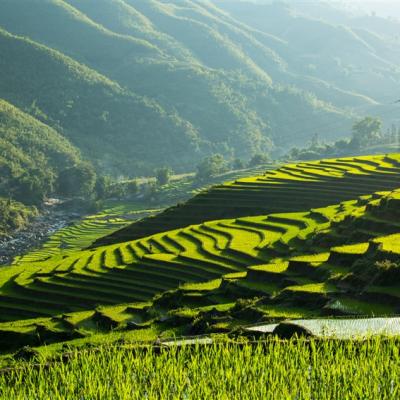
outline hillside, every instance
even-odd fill
[[[285,165],[277,170],[266,171],[263,175],[241,179],[213,187],[209,190],[201,192],[187,202],[168,209],[154,217],[143,220],[98,241],[94,245],[109,244],[141,238],[152,234],[210,220],[296,211],[301,211],[316,207],[321,207],[346,200],[350,200],[362,195],[382,190],[391,190],[399,187],[400,173],[400,163],[397,155],[369,157],[353,157]]]
[[[43,198],[54,191],[59,174],[68,168],[82,161],[79,151],[63,136],[52,128],[27,114],[5,101],[0,99],[0,173],[2,178],[0,182],[0,197],[9,197],[14,198],[26,204],[39,204]]]
[[[121,171],[128,173],[138,170],[147,171],[152,170],[144,160],[155,158],[160,166],[168,162],[166,150],[182,151],[182,157],[171,164],[178,169],[185,161],[184,152],[195,148],[196,136],[195,130],[175,116],[166,114],[155,102],[136,95],[122,88],[116,83],[56,51],[23,38],[14,36],[4,31],[0,31],[0,47],[3,55],[0,69],[1,75],[9,77],[0,82],[0,96],[35,117],[58,130],[80,149],[83,155],[93,161],[101,170],[110,172]],[[152,138],[160,145],[155,147]],[[31,60],[28,64],[25,59]]]
[[[112,245],[69,253],[67,257],[58,256],[29,264],[5,268],[0,271],[1,304],[0,342],[3,350],[9,350],[11,341],[16,349],[23,344],[36,345],[88,337],[99,331],[105,333],[113,329],[119,339],[133,331],[142,338],[153,339],[158,335],[228,332],[256,322],[272,323],[287,318],[334,315],[392,315],[398,313],[400,304],[398,291],[399,227],[396,218],[399,207],[400,195],[398,190],[386,191],[399,185],[399,154],[356,159],[351,162],[340,160],[320,160],[321,165],[329,164],[330,172],[319,170],[319,176],[325,175],[335,180],[335,191],[342,200],[332,198],[332,180],[323,180],[311,200],[306,189],[313,184],[309,171],[297,165],[296,179],[303,181],[303,188],[294,197],[290,189],[282,190],[277,182],[269,190],[282,200],[295,197],[297,204],[292,203],[292,210],[286,205],[285,211],[250,216],[249,207],[247,216],[211,221]],[[352,177],[351,187],[345,177]],[[357,198],[360,191],[365,195]],[[233,196],[231,202],[238,202]]]
[[[168,165],[180,172],[192,170],[201,159],[213,152],[248,160],[256,152],[267,152],[279,155],[290,147],[303,145],[317,133],[323,141],[337,140],[349,134],[354,118],[370,113],[381,116],[386,128],[398,123],[397,108],[389,105],[397,99],[396,84],[399,80],[397,44],[393,36],[396,25],[385,28],[381,19],[353,19],[343,13],[334,20],[316,18],[311,8],[299,12],[295,6],[265,5],[237,2],[182,1],[80,0],[4,0],[0,6],[0,49],[2,58],[0,73],[10,78],[1,81],[0,97],[47,123],[64,135],[102,172],[109,174],[135,176],[151,173],[157,166]]]
[[[246,159],[255,153],[281,150],[289,144],[301,144],[317,130],[327,139],[335,139],[348,133],[353,116],[351,112],[343,109],[344,102],[323,101],[313,94],[298,87],[286,78],[286,63],[273,49],[284,45],[282,41],[265,35],[260,38],[252,30],[229,18],[210,3],[178,2],[104,0],[98,1],[7,1],[0,5],[0,26],[13,35],[28,37],[29,41],[6,36],[0,48],[4,55],[1,72],[11,78],[0,89],[0,96],[27,110],[34,100],[37,108],[61,127],[63,132],[100,170],[117,175],[121,173],[132,176],[149,173],[155,166],[166,164],[179,171],[193,170],[194,164],[208,154],[217,152]],[[53,64],[55,54],[75,71],[74,76]],[[356,105],[369,104],[369,100],[355,98]],[[25,86],[18,83],[33,75],[35,79],[27,81]],[[62,85],[70,85],[61,89],[69,95],[59,96]],[[28,56],[33,62],[20,64]],[[40,47],[42,54],[38,55],[38,42],[46,47]],[[43,18],[49,23],[36,23]],[[87,87],[88,80],[94,84]]]
[[[14,230],[23,228],[29,224],[32,220],[32,219],[38,215],[37,209],[34,207],[29,207],[19,202],[13,201],[8,198],[4,198],[0,197],[0,252],[1,254],[4,244],[2,241],[3,237],[7,235]],[[2,257],[0,257],[0,262],[4,263],[3,262]]]
[[[332,94],[332,89],[360,95],[388,105],[391,98],[397,98],[397,93],[393,83],[399,82],[400,72],[397,67],[399,60],[398,45],[394,32],[398,32],[399,22],[388,20],[375,16],[361,17],[344,12],[333,12],[333,8],[328,2],[319,4],[315,2],[308,4],[293,2],[286,4],[282,2],[274,2],[270,4],[256,4],[251,2],[215,0],[215,3],[233,17],[252,28],[278,38],[286,43],[286,47],[276,50],[277,54],[286,61],[290,70],[301,82],[296,82],[301,88],[309,87],[323,99]],[[323,86],[322,82],[329,83],[329,90]]]

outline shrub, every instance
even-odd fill
[[[164,167],[156,169],[155,174],[157,182],[158,185],[161,186],[165,185],[169,182],[173,171],[168,167]]]

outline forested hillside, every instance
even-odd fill
[[[3,57],[0,66],[1,75],[9,78],[0,81],[0,90],[1,96],[42,121],[58,129],[90,159],[100,168],[111,173],[126,172],[141,168],[145,160],[153,158],[167,163],[163,156],[170,143],[174,145],[177,152],[181,148],[188,150],[196,136],[189,125],[173,115],[167,115],[154,101],[140,97],[122,88],[115,82],[54,50],[25,39],[0,31],[0,44]],[[154,146],[155,141],[160,147]]]
[[[398,66],[400,59],[398,35],[400,24],[399,20],[388,20],[374,15],[362,16],[350,14],[336,8],[328,2],[301,2],[293,1],[262,4],[234,0],[230,1],[216,0],[214,2],[232,17],[261,32],[281,39],[286,45],[275,49],[279,56],[287,61],[288,69],[293,76],[295,85],[313,91],[321,98],[335,103],[338,101],[354,106],[361,100],[386,104],[397,99],[400,80],[400,70]],[[345,96],[335,97],[340,92],[351,95],[347,100]]]
[[[8,103],[0,99],[0,171],[1,176],[0,187],[0,196],[14,198],[27,204],[39,203],[45,195],[52,191],[60,172],[82,161],[78,150],[70,144],[68,140],[53,129]]]
[[[3,28],[0,50],[2,54],[1,73],[11,78],[2,82],[0,96],[26,110],[47,117],[53,126],[59,126],[64,134],[102,171],[135,175],[150,172],[155,166],[168,164],[177,170],[193,169],[193,162],[215,152],[246,158],[258,151],[270,152],[275,147],[285,147],[288,142],[300,144],[317,129],[329,139],[345,135],[351,122],[350,114],[338,105],[329,104],[285,81],[287,62],[275,50],[286,46],[280,38],[260,34],[229,17],[209,2],[180,1],[176,2],[106,0],[96,1],[11,1],[5,0],[0,6],[0,24]]]

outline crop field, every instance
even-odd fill
[[[159,209],[147,209],[139,204],[124,204],[118,203],[107,206],[100,212],[86,217],[78,222],[60,229],[55,233],[38,249],[33,250],[22,256],[16,258],[13,262],[14,265],[30,264],[34,262],[39,262],[58,255],[64,256],[90,246],[96,240],[106,235],[108,235],[130,224],[135,220],[159,212]]]
[[[104,346],[94,350],[74,351],[69,354],[68,361],[57,360],[34,368],[30,362],[21,362],[0,375],[0,399],[39,399],[43,400],[64,399],[225,399],[277,399],[364,399],[368,400],[383,399],[398,399],[400,395],[400,371],[399,344],[397,340],[386,340],[377,338],[364,341],[339,341],[295,340],[287,341],[271,340],[257,344],[220,342],[209,345],[196,345],[166,348],[119,346]]]
[[[400,154],[390,154],[383,156],[368,156],[323,160],[285,165],[275,170],[267,170],[264,174],[242,178],[238,178],[230,182],[215,186],[198,194],[185,203],[168,209],[154,218],[147,218],[138,223],[121,230],[96,242],[96,245],[112,244],[123,241],[142,238],[163,231],[171,230],[207,221],[248,216],[256,216],[277,213],[297,212],[330,205],[353,199],[379,191],[387,191],[399,188],[400,176]]]
[[[241,170],[234,170],[211,178],[208,183],[196,181],[194,174],[174,175],[169,183],[158,188],[159,201],[150,208],[146,202],[111,200],[107,201],[102,210],[96,214],[90,215],[77,222],[62,228],[52,235],[48,239],[42,246],[14,259],[13,265],[29,264],[46,260],[57,255],[64,257],[72,253],[88,247],[94,242],[132,224],[132,222],[151,216],[158,213],[168,206],[187,199],[200,192],[207,186],[220,183],[228,179],[235,179],[254,174],[258,174],[268,168],[273,169],[273,163],[262,166],[253,167]],[[137,179],[138,182],[146,183],[151,182],[155,183],[155,179],[146,178],[142,180]]]
[[[397,165],[398,155],[355,159],[329,160],[298,165],[309,181],[319,180],[329,189],[335,179],[335,192],[314,190],[315,207],[291,211],[213,220],[151,235],[138,239],[80,250],[72,248],[44,258],[32,258],[0,270],[0,351],[7,353],[28,345],[34,347],[69,341],[88,341],[97,334],[115,333],[120,339],[136,334],[146,340],[200,334],[226,334],[249,335],[243,327],[264,323],[278,323],[287,319],[296,319],[335,316],[393,316],[400,313],[399,269],[400,249],[400,189],[400,177]],[[305,190],[286,198],[303,206],[310,195],[304,181]],[[332,203],[346,188],[361,195],[336,203]],[[282,176],[289,167],[283,167],[269,175]],[[274,189],[264,190],[266,204],[270,200]],[[321,207],[318,196],[331,203]],[[239,181],[257,182],[261,178],[257,177]],[[239,199],[233,195],[230,206],[234,206]],[[248,189],[248,200],[252,199],[252,190]],[[334,177],[327,175],[326,164]],[[361,183],[356,186],[357,175]]]

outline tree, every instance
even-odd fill
[[[268,163],[270,160],[269,156],[267,154],[261,153],[257,153],[253,155],[253,156],[250,160],[248,165],[250,166],[248,167],[252,167]]]
[[[139,189],[139,186],[137,180],[131,180],[126,183],[126,189],[128,196],[132,196],[137,194]]]
[[[97,199],[103,199],[108,197],[110,193],[110,189],[112,185],[112,181],[111,177],[102,175],[97,178],[94,190],[95,190]]]
[[[241,169],[245,168],[245,165],[243,161],[239,158],[235,158],[232,163],[232,168],[235,170]]]
[[[353,124],[352,131],[352,138],[350,142],[350,148],[361,148],[376,143],[381,137],[382,121],[378,118],[368,116],[361,120],[360,120]]]
[[[39,168],[28,171],[26,171],[21,175],[13,180],[12,185],[14,192],[14,198],[17,200],[30,205],[37,205],[41,203],[47,195],[53,192],[54,188],[55,176],[53,172],[43,168]]]
[[[81,162],[60,172],[58,179],[58,189],[59,193],[68,196],[92,196],[95,188],[97,177],[96,173],[93,167],[90,163],[86,162]]]
[[[196,177],[200,180],[205,180],[211,177],[224,172],[227,170],[227,162],[221,154],[215,154],[205,158],[197,167],[197,172]]]
[[[164,167],[156,169],[155,174],[157,182],[158,185],[161,186],[166,185],[169,181],[173,171],[168,167]]]

